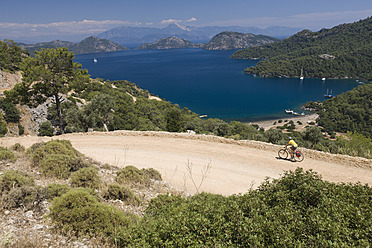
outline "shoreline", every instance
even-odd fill
[[[288,115],[288,118],[278,118],[269,120],[265,120],[252,122],[245,122],[245,124],[256,124],[260,127],[258,128],[263,128],[266,130],[270,129],[274,127],[281,126],[287,123],[292,120],[296,125],[296,127],[303,126],[301,127],[305,127],[309,122],[313,122],[316,123],[316,119],[318,118],[318,114],[314,113],[311,114],[303,116],[298,116]],[[297,121],[303,122],[302,123],[302,125],[297,125]],[[279,121],[280,120],[284,121],[282,123],[278,123]],[[276,122],[277,124],[275,125],[272,123]],[[288,120],[288,122],[284,122],[286,121],[284,120]]]

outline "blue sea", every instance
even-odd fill
[[[235,120],[247,122],[286,117],[285,109],[291,109],[302,113],[301,106],[308,101],[325,100],[324,95],[328,91],[335,95],[345,92],[357,86],[356,80],[308,79],[290,78],[283,79],[275,78],[259,78],[243,73],[244,68],[256,65],[257,61],[251,60],[235,60],[228,57],[235,51],[211,51],[199,49],[174,49],[170,50],[133,50],[105,53],[76,55],[75,62],[82,64],[93,78],[102,78],[108,80],[129,80],[152,93],[173,103],[189,109],[201,115],[206,115],[210,118],[219,118],[228,121]]]

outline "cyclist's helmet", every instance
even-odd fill
[[[293,138],[290,136],[287,138],[290,140]]]

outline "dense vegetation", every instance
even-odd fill
[[[338,131],[339,132],[345,132],[349,131],[353,132],[357,132],[367,137],[372,138],[372,84],[364,84],[347,92],[325,101],[321,103],[317,102],[310,102],[305,105],[316,109],[319,115],[319,119],[318,123],[325,129],[330,132]]]
[[[13,72],[19,70],[20,64],[22,60],[24,52],[21,48],[16,45],[13,41],[9,40],[1,41],[0,39],[0,70],[7,70]]]
[[[366,185],[354,184],[336,184],[321,180],[320,176],[311,171],[304,171],[299,168],[294,171],[287,172],[279,179],[262,183],[257,190],[251,190],[243,195],[235,195],[228,197],[218,195],[203,193],[185,199],[178,196],[168,196],[162,195],[152,200],[143,219],[128,234],[124,233],[121,237],[122,246],[161,247],[323,247],[367,247],[371,241],[371,188]]]
[[[303,77],[324,78],[356,78],[372,80],[372,45],[371,41],[372,33],[372,17],[353,23],[340,25],[330,29],[323,29],[317,32],[312,32],[309,30],[302,31],[282,41],[259,47],[250,48],[238,51],[232,55],[232,58],[259,59],[263,59],[256,66],[245,69],[245,73],[256,74],[261,77],[299,77],[303,68]]]

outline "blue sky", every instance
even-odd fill
[[[30,40],[43,39],[58,39],[75,41],[104,31],[114,27],[126,25],[135,26],[163,27],[173,22],[190,26],[208,26],[212,25],[225,26],[235,25],[248,27],[252,26],[264,28],[270,26],[282,26],[306,28],[316,31],[322,28],[329,28],[339,24],[352,22],[372,16],[372,0],[254,0],[189,0],[185,1],[175,0],[93,0],[33,0],[14,0],[10,1],[2,1],[0,5],[0,39]]]

